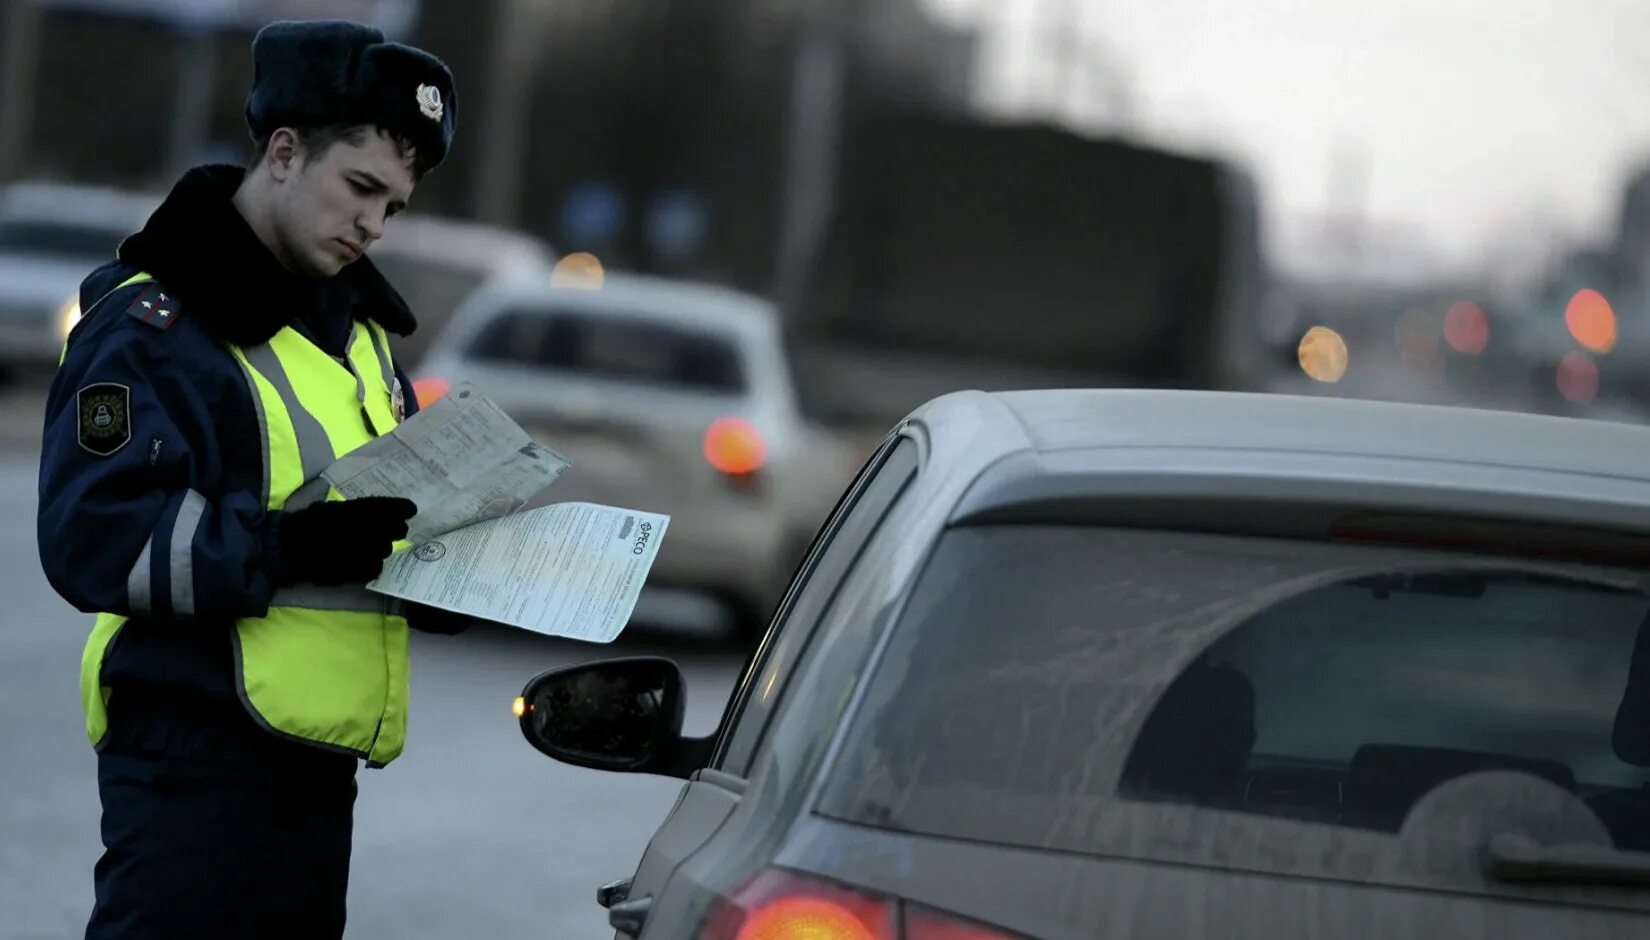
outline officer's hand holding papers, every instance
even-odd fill
[[[571,461],[535,441],[469,383],[463,383],[380,438],[339,459],[322,476],[346,498],[389,495],[411,498],[420,510],[408,525],[413,547],[393,554],[369,589],[399,598],[545,634],[603,643],[613,641],[628,622],[669,522],[669,516],[585,503],[554,504],[522,512],[521,508],[571,467]]]

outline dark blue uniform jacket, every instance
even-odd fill
[[[242,175],[237,167],[205,167],[187,173],[141,231],[123,242],[117,260],[90,274],[80,290],[83,318],[73,331],[47,401],[39,482],[38,539],[44,572],[57,592],[81,611],[130,615],[105,661],[103,679],[120,696],[185,701],[236,702],[229,632],[235,619],[265,614],[275,586],[278,514],[263,507],[260,429],[250,391],[224,344],[257,345],[292,324],[330,352],[341,353],[353,319],[370,319],[403,336],[416,325],[404,302],[364,258],[330,279],[308,279],[289,274],[260,243],[229,200]],[[409,413],[416,408],[408,379],[398,368]],[[156,281],[115,287],[141,270]],[[195,534],[173,537],[181,512]],[[120,420],[129,422],[129,435],[122,441]]]

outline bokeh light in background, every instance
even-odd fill
[[[1453,350],[1464,355],[1476,356],[1484,352],[1490,341],[1490,329],[1487,316],[1479,306],[1471,302],[1463,301],[1452,306],[1445,315],[1443,329],[1445,340]]]
[[[1565,311],[1566,326],[1574,340],[1591,352],[1603,354],[1611,351],[1617,342],[1617,327],[1616,316],[1607,299],[1598,291],[1589,288],[1580,290],[1572,297]]]
[[[713,423],[708,430],[703,441],[703,451],[707,461],[718,471],[736,476],[755,472],[763,466],[766,454],[766,445],[759,431],[749,422],[735,418],[722,418]]]
[[[451,388],[450,382],[440,377],[423,377],[414,381],[414,394],[420,409],[426,408],[449,392]]]
[[[1579,351],[1571,351],[1560,359],[1557,369],[1557,388],[1568,401],[1579,404],[1586,404],[1595,400],[1599,392],[1600,382],[1598,367],[1591,357]]]
[[[1334,330],[1324,326],[1314,326],[1308,330],[1301,340],[1298,349],[1298,360],[1303,371],[1314,380],[1326,383],[1339,382],[1346,373],[1349,355],[1345,340]]]
[[[586,252],[575,252],[567,255],[557,261],[552,271],[550,282],[552,287],[580,289],[598,289],[604,284],[605,272],[600,260],[594,255]]]
[[[1406,309],[1399,317],[1395,329],[1395,338],[1403,361],[1410,366],[1423,366],[1431,364],[1437,358],[1440,342],[1437,324],[1428,312],[1419,308]]]

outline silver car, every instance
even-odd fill
[[[682,737],[682,675],[667,658],[620,658],[548,672],[530,681],[516,705],[525,737],[545,754],[582,767],[678,776],[688,782],[631,876],[598,892],[619,935],[654,940],[1128,938],[1438,938],[1442,940],[1650,937],[1650,429],[1582,420],[1348,400],[1183,392],[1086,391],[948,395],[918,411],[882,444],[832,515],[737,685],[714,736]]]
[[[79,316],[78,293],[81,281],[97,267],[113,259],[120,242],[128,235],[141,229],[161,198],[157,195],[77,185],[28,181],[0,187],[0,371],[54,367],[68,332]]]
[[[730,621],[747,640],[754,637],[784,589],[815,531],[853,471],[852,451],[841,439],[809,423],[800,413],[772,307],[760,298],[706,284],[607,274],[598,283],[566,288],[522,282],[483,290],[463,306],[414,377],[422,401],[460,381],[473,382],[537,439],[573,460],[574,468],[545,493],[543,501],[586,501],[669,514],[671,521],[636,617],[660,623]]]

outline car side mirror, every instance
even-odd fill
[[[709,763],[712,741],[708,738],[684,738],[681,734],[685,705],[684,682],[676,663],[663,657],[625,657],[560,668],[537,675],[526,686],[515,707],[524,736],[539,752],[570,765],[617,772],[648,773],[685,778]]]

